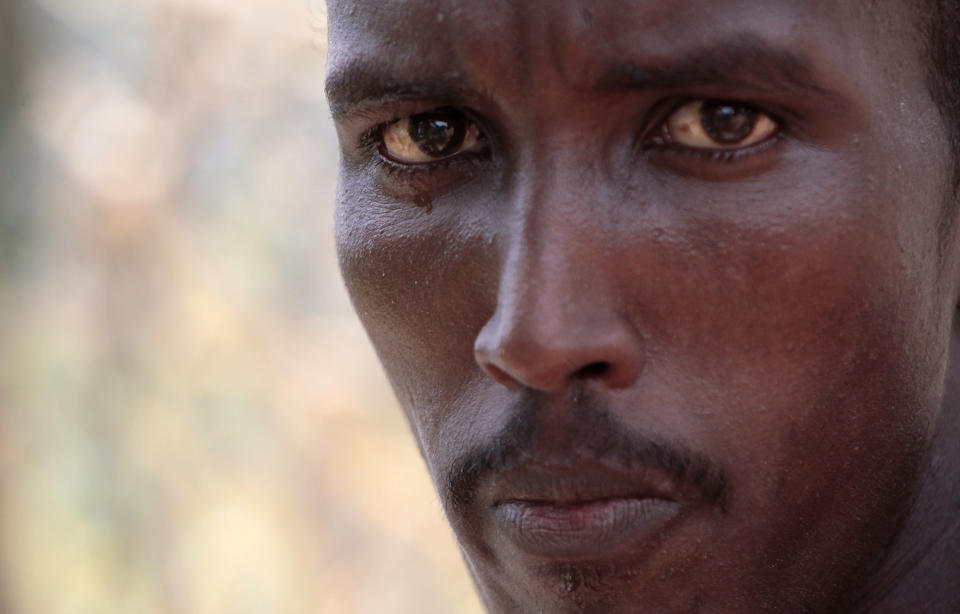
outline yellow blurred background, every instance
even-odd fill
[[[323,91],[326,34],[323,0],[0,0],[0,613],[12,614],[478,613],[480,609],[420,458],[339,281],[332,239],[332,210],[337,153]]]

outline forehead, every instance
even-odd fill
[[[789,29],[811,33],[802,21],[822,15],[832,18],[818,21],[818,27],[844,23],[850,15],[837,15],[836,10],[847,12],[855,8],[852,2],[813,0],[548,0],[464,2],[456,0],[329,0],[329,10],[334,42],[347,42],[351,45],[382,44],[386,41],[412,43],[419,49],[466,47],[481,42],[492,53],[517,52],[516,42],[551,42],[552,48],[563,48],[574,42],[593,51],[603,47],[614,49],[639,43],[653,47],[671,41],[679,34],[709,36],[711,32],[740,29],[745,25],[762,28],[774,36],[787,34]]]
[[[331,92],[335,114],[341,98],[358,98],[368,84],[433,82],[444,80],[475,92],[513,97],[521,104],[529,93],[545,91],[547,82],[574,90],[589,88],[620,63],[644,69],[667,64],[684,55],[687,66],[698,63],[720,70],[738,70],[746,61],[753,76],[763,78],[765,69],[779,63],[778,70],[770,70],[772,88],[782,76],[805,78],[805,73],[817,72],[815,82],[833,89],[859,90],[866,100],[897,104],[890,93],[926,92],[923,49],[915,27],[916,6],[896,0],[524,0],[488,0],[481,2],[454,0],[329,0],[331,83],[358,91]]]
[[[524,0],[486,0],[482,3],[458,0],[328,0],[333,65],[349,54],[380,55],[417,63],[470,64],[471,60],[495,58],[502,72],[519,72],[542,59],[563,59],[569,64],[628,53],[671,53],[679,44],[706,43],[745,33],[812,48],[829,42],[848,49],[881,38],[884,47],[901,53],[900,45],[919,47],[915,33],[916,6],[895,0]],[[578,66],[566,66],[575,73]]]

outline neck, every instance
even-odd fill
[[[951,340],[950,357],[941,412],[922,473],[921,486],[912,509],[898,538],[884,564],[867,589],[866,596],[855,612],[865,614],[880,614],[910,612],[914,614],[960,612],[960,494],[960,335],[955,331]]]

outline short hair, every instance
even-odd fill
[[[955,187],[960,188],[960,0],[926,0],[920,5],[921,11],[924,7],[928,16],[922,26],[923,33],[926,40],[931,63],[928,77],[930,92],[948,125],[948,136],[954,152],[954,179]]]

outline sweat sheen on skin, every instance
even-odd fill
[[[952,217],[952,159],[942,116],[931,97],[913,5],[893,0],[865,7],[861,0],[565,0],[472,4],[451,0],[330,0],[329,96],[342,150],[337,202],[337,248],[348,291],[408,418],[483,601],[489,612],[689,612],[944,613],[960,611],[956,508],[960,499],[960,423],[954,318],[960,294],[960,262]]]

